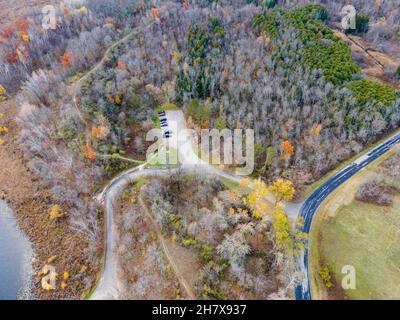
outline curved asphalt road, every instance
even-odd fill
[[[335,190],[339,186],[375,160],[380,157],[392,148],[395,144],[400,143],[400,133],[398,133],[388,139],[365,155],[356,160],[326,182],[313,193],[304,203],[299,214],[304,218],[304,226],[302,231],[308,234],[311,228],[313,218],[318,208],[331,192]],[[308,270],[308,249],[306,248],[303,256],[300,262],[305,276],[303,283],[295,288],[295,295],[297,300],[311,300],[311,293],[309,285]]]

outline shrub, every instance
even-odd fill
[[[225,119],[221,118],[219,118],[215,120],[215,128],[218,128],[216,129],[222,130],[227,128],[227,124]]]
[[[213,255],[213,247],[211,245],[207,244],[203,244],[201,247],[200,256],[204,261],[210,261],[212,259]]]
[[[327,288],[331,288],[333,284],[332,285],[331,279],[331,275],[328,266],[324,266],[319,272],[319,274],[326,287]]]
[[[373,180],[362,185],[359,189],[356,195],[357,200],[378,205],[385,206],[389,206],[392,204],[392,200],[390,196],[387,191],[387,189],[384,184],[377,181]]]
[[[182,218],[175,214],[168,214],[168,222],[173,225],[175,230],[177,230],[181,228],[182,224]]]
[[[182,245],[186,247],[192,246],[195,247],[197,246],[197,241],[194,239],[183,239],[182,241]]]
[[[223,291],[219,289],[215,289],[206,284],[204,284],[203,289],[203,297],[206,299],[210,297],[214,298],[218,300],[227,300],[227,294]]]

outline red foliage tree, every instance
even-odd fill
[[[9,50],[6,55],[6,61],[10,64],[16,63],[18,60],[18,56],[16,52],[17,51]]]
[[[182,9],[186,11],[189,9],[189,5],[187,1],[186,1],[182,3]]]
[[[22,32],[26,33],[29,28],[31,24],[28,20],[20,19],[15,22],[15,25],[18,31],[22,31]]]
[[[10,26],[6,28],[5,28],[2,33],[2,36],[7,39],[10,39],[12,36],[14,32],[14,31]]]

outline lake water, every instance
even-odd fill
[[[32,257],[32,251],[30,243],[26,236],[22,233],[17,224],[12,211],[4,200],[0,200],[0,300],[30,299],[31,276],[33,271],[31,265]]]

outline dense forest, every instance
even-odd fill
[[[53,202],[59,204],[69,212],[68,219],[71,228],[83,235],[88,243],[87,256],[98,266],[99,243],[101,236],[100,209],[92,198],[104,180],[130,166],[122,157],[143,161],[147,147],[145,132],[158,125],[155,118],[157,109],[170,107],[183,109],[194,128],[251,128],[255,130],[256,170],[255,175],[270,183],[279,177],[289,179],[297,186],[310,184],[330,170],[400,125],[400,95],[391,86],[363,78],[360,65],[354,60],[349,46],[335,35],[331,28],[332,22],[341,22],[340,10],[345,1],[315,1],[326,5],[279,0],[259,1],[137,1],[127,0],[117,1],[97,0],[73,7],[60,6],[56,8],[57,22],[55,29],[43,29],[41,12],[35,12],[2,31],[0,78],[0,99],[16,94],[19,111],[20,141],[30,168],[43,182],[43,192],[49,191]],[[378,8],[371,3],[353,1],[367,18],[358,31],[373,44],[383,37],[382,51],[393,52],[391,44],[399,35],[398,1],[386,1]],[[80,79],[93,68],[89,77]],[[387,19],[377,23],[382,15]],[[101,61],[108,49],[110,54]]]
[[[54,181],[54,176],[64,177],[59,170],[52,176],[46,168],[53,166],[52,161],[58,162],[58,154],[72,152],[71,157],[86,157],[107,174],[126,167],[126,163],[94,155],[131,154],[142,161],[146,147],[144,136],[146,130],[153,127],[154,110],[166,104],[173,104],[184,109],[199,127],[236,128],[254,128],[256,136],[257,173],[269,180],[282,175],[298,184],[310,183],[332,168],[399,124],[400,117],[398,96],[391,87],[360,78],[360,68],[352,59],[350,50],[325,24],[331,12],[318,4],[292,9],[281,9],[286,5],[233,3],[211,4],[200,1],[198,5],[176,2],[164,2],[158,6],[140,2],[134,5],[129,1],[114,3],[90,0],[86,7],[59,10],[58,14],[64,16],[56,30],[40,31],[40,20],[33,14],[30,19],[16,23],[15,30],[5,30],[9,39],[2,47],[2,55],[7,58],[0,71],[0,81],[9,93],[16,89],[18,81],[26,79],[20,92],[22,139],[30,152],[34,170],[50,181]],[[79,77],[81,72],[92,67],[100,57],[102,52],[124,36],[129,38],[113,48],[110,58],[81,85],[79,97],[85,119],[90,119],[89,135],[84,133],[85,124],[76,112],[70,99],[70,84]],[[50,157],[47,144],[58,150]]]

